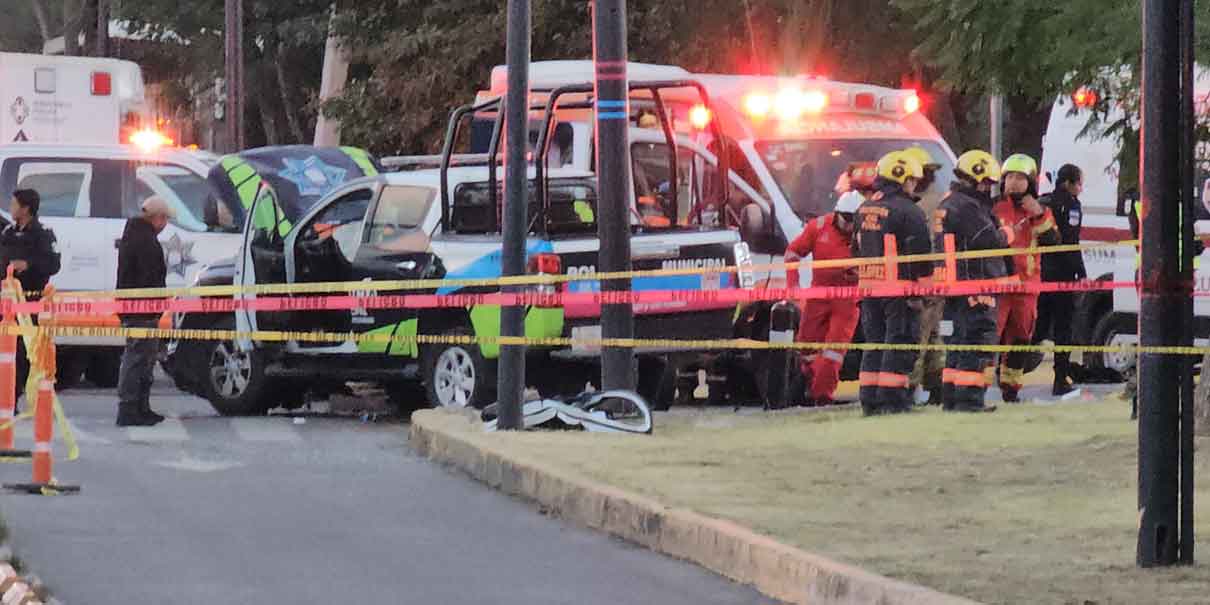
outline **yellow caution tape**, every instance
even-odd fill
[[[39,359],[40,339],[36,336],[42,331],[33,322],[29,315],[17,313],[18,326],[6,326],[5,332],[11,334],[14,330],[24,339],[27,359]],[[67,460],[72,461],[78,459],[80,454],[77,440],[68,421],[57,393],[54,393],[52,399],[52,409],[58,430],[68,451]],[[44,370],[39,364],[31,364],[25,388],[26,401],[30,403],[28,411],[19,415],[21,419],[33,418],[40,403],[37,393],[40,382],[45,378],[55,379],[52,377],[46,377]],[[3,288],[3,297],[12,299],[18,303],[25,303],[25,296],[14,279],[12,283]]]
[[[995,345],[775,342],[747,339],[708,339],[694,340],[627,338],[578,338],[556,337],[545,338],[459,335],[426,335],[406,336],[381,333],[336,333],[313,331],[274,331],[268,330],[246,331],[225,330],[47,326],[37,326],[33,331],[44,330],[55,336],[76,336],[118,338],[222,341],[245,340],[282,343],[291,341],[317,343],[398,343],[408,345],[456,344],[467,345],[490,344],[506,346],[524,346],[564,348],[574,346],[593,348],[615,347],[690,350],[809,350],[950,351],[1003,353],[1016,352],[1048,353],[1052,352],[1134,353],[1176,355],[1203,355],[1210,351],[1210,347],[1118,345],[1107,346],[1087,345]],[[0,328],[0,332],[26,332],[28,328]]]
[[[483,287],[549,285],[581,281],[598,281],[744,272],[765,272],[806,267],[819,268],[844,268],[886,264],[887,257],[871,257],[815,261],[807,260],[787,263],[783,262],[755,265],[719,267],[698,267],[557,275],[551,274],[467,279],[430,279],[274,284],[232,285],[61,292],[65,297],[81,299],[104,298],[151,298],[253,295],[337,293],[429,290],[452,287]],[[965,260],[1035,254],[1046,254],[1138,245],[1136,240],[1024,248],[1014,248],[960,252],[953,255],[956,260]],[[892,257],[900,263],[935,262],[950,258],[945,252]]]

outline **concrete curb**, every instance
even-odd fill
[[[552,468],[541,462],[505,454],[489,440],[474,437],[482,425],[469,416],[427,409],[413,414],[410,433],[411,445],[419,454],[462,471],[498,490],[538,503],[551,513],[578,524],[596,529],[667,555],[693,562],[736,582],[751,585],[769,597],[789,603],[819,605],[975,605],[973,601],[885,577],[789,546],[739,525],[688,511],[670,508],[655,501]]]

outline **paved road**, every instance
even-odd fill
[[[172,420],[152,429],[123,429],[113,426],[114,405],[111,392],[68,391],[62,400],[81,438],[82,460],[55,466],[61,482],[83,484],[82,495],[51,498],[7,494],[0,497],[0,507],[10,527],[14,550],[67,605],[273,603],[605,604],[636,603],[735,604],[768,603],[759,594],[687,565],[542,516],[531,508],[418,458],[406,447],[406,427],[394,421],[364,422],[356,417],[308,416],[303,424],[289,416],[246,419],[216,418],[208,405],[158,382],[153,401]],[[28,480],[28,465],[6,465],[0,468],[2,481]],[[19,432],[20,443],[30,443],[27,424]]]

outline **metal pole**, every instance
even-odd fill
[[[527,157],[529,102],[529,69],[531,46],[531,23],[530,0],[508,0],[507,49],[508,88],[504,105],[506,130],[505,173],[506,197],[504,201],[502,267],[504,276],[521,275],[525,273],[528,193]],[[498,376],[499,413],[498,427],[513,431],[522,428],[521,410],[524,387],[525,363],[525,346],[506,345],[501,348]],[[501,336],[523,337],[525,307],[513,305],[502,308]],[[505,291],[520,291],[518,287],[506,287]]]
[[[990,96],[989,101],[989,151],[993,156],[999,160],[1003,160],[1003,97],[999,94]]]
[[[626,25],[626,0],[595,0],[593,14],[596,107],[597,171],[599,182],[598,230],[600,242],[599,267],[604,273],[631,270],[629,184],[631,177],[628,134],[629,120]],[[604,389],[635,389],[637,372],[632,347],[603,347],[602,362],[602,382]],[[634,338],[633,311],[631,304],[607,304],[602,307],[602,335],[605,339]],[[630,279],[601,281],[602,291],[630,291]]]
[[[243,11],[242,0],[225,0],[225,69],[227,98],[226,107],[226,116],[227,136],[229,151],[240,151],[244,149],[244,131],[243,50]]]
[[[1181,152],[1180,170],[1181,202],[1181,235],[1180,279],[1181,287],[1180,333],[1182,346],[1193,346],[1194,320],[1193,291],[1194,280],[1193,255],[1194,222],[1196,217],[1195,192],[1195,115],[1194,111],[1195,57],[1194,0],[1181,0],[1181,12],[1179,36],[1182,81],[1180,114]],[[1194,427],[1194,358],[1189,355],[1181,358],[1180,391],[1180,526],[1179,559],[1182,564],[1194,563],[1194,453],[1195,448]]]
[[[1181,66],[1179,27],[1181,0],[1143,0],[1143,76],[1141,158],[1142,239],[1140,341],[1143,346],[1171,346],[1181,342],[1181,323],[1170,319],[1179,315],[1183,307],[1180,289],[1181,197],[1181,119]],[[1178,524],[1180,448],[1180,375],[1183,365],[1174,357],[1144,352],[1139,360],[1139,529],[1136,563],[1141,567],[1175,564],[1178,553]]]

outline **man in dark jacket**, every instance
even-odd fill
[[[1042,198],[1041,203],[1050,209],[1058,228],[1062,245],[1075,245],[1081,242],[1082,209],[1079,197],[1083,189],[1082,171],[1076,165],[1066,164],[1061,167],[1057,174],[1054,192]],[[1075,313],[1075,294],[1071,292],[1049,292],[1040,294],[1038,305],[1038,315],[1034,338],[1035,344],[1050,337],[1055,345],[1072,345],[1072,319]],[[1076,251],[1042,255],[1042,279],[1046,282],[1070,282],[1086,279],[1087,275],[1082,254]],[[1070,353],[1056,353],[1054,355],[1054,379],[1052,393],[1055,397],[1072,393],[1074,380],[1071,369]]]
[[[54,233],[42,225],[38,219],[40,196],[36,191],[28,189],[13,191],[10,209],[13,222],[0,233],[0,276],[7,275],[7,270],[11,267],[23,290],[27,291],[29,300],[38,300],[51,277],[60,271],[61,259]],[[24,339],[19,339],[17,362],[17,396],[24,394],[30,366],[27,356]],[[37,315],[31,316],[36,324]]]
[[[174,215],[172,208],[160,197],[152,196],[142,204],[142,215],[128,221],[119,244],[117,279],[117,289],[162,288],[166,285],[166,264],[162,248],[157,238]],[[165,418],[150,409],[149,399],[159,347],[158,339],[145,339],[127,338],[121,362],[118,386],[119,408],[116,423],[120,426],[153,426]],[[155,328],[159,317],[154,314],[127,314],[120,317],[124,328]]]
[[[985,151],[971,150],[960,157],[954,172],[957,179],[935,213],[934,222],[935,246],[942,250],[947,236],[953,236],[956,252],[1007,248],[1012,230],[1000,222],[993,212],[992,187],[1000,179],[1001,168],[995,158]],[[987,352],[952,351],[947,356],[943,379],[943,409],[950,411],[973,412],[994,411],[995,407],[985,405],[984,399],[987,387],[986,371],[994,362],[994,355]],[[994,345],[997,340],[997,301],[995,296],[959,296],[951,298],[953,331],[948,342],[952,344],[975,345]],[[1008,274],[1007,256],[956,260],[956,276],[945,276],[952,280],[995,280]]]
[[[923,168],[915,158],[901,151],[888,153],[879,162],[874,195],[858,209],[857,225],[858,231],[854,239],[855,257],[876,258],[885,256],[927,254],[932,251],[927,218],[916,204],[915,187],[923,176]],[[916,352],[908,350],[870,350],[863,353],[860,376],[860,401],[866,415],[903,413],[911,410],[913,401],[910,389],[910,375],[916,360]],[[917,297],[900,296],[888,298],[872,298],[861,301],[861,324],[866,343],[874,344],[914,345],[919,337],[919,315],[924,303]],[[896,265],[896,274],[887,274],[887,265],[883,263],[860,266],[859,283],[873,287],[883,284],[909,284],[931,277],[931,263],[906,262]],[[892,242],[895,250],[887,249]]]

